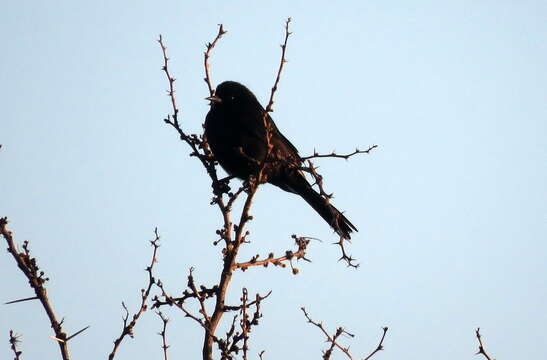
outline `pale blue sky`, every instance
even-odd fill
[[[348,342],[357,357],[369,352],[377,343],[382,326],[390,326],[384,350],[376,359],[473,359],[477,348],[474,329],[480,325],[488,348],[498,359],[537,359],[545,357],[547,310],[547,190],[547,4],[543,1],[347,1],[278,1],[265,4],[250,1],[130,2],[19,1],[1,4],[0,18],[2,42],[0,104],[3,111],[0,132],[0,216],[8,216],[17,241],[30,240],[32,249],[50,278],[49,293],[69,333],[91,324],[91,328],[72,342],[73,358],[86,360],[105,357],[121,327],[121,300],[134,309],[147,276],[142,270],[151,254],[147,243],[157,225],[163,240],[156,274],[174,291],[184,286],[188,267],[194,266],[196,279],[209,285],[218,279],[219,249],[211,245],[220,222],[216,208],[208,205],[210,184],[203,169],[161,119],[170,111],[157,36],[162,33],[168,46],[185,128],[198,132],[208,110],[202,65],[203,44],[212,39],[220,22],[228,31],[212,57],[212,81],[237,80],[247,85],[265,103],[275,76],[285,17],[293,17],[293,32],[273,116],[279,128],[305,155],[317,150],[351,151],[355,146],[381,145],[373,154],[348,161],[318,161],[337,205],[359,229],[349,250],[362,264],[356,272],[337,262],[338,253],[331,230],[302,200],[271,186],[263,186],[254,203],[251,244],[245,248],[243,258],[290,248],[292,232],[322,238],[308,252],[313,262],[299,264],[300,274],[293,277],[288,269],[256,269],[236,275],[230,297],[236,300],[243,285],[252,293],[274,291],[263,305],[264,318],[252,336],[252,353],[267,349],[265,358],[317,359],[324,344],[320,332],[306,323],[298,307],[306,306],[312,316],[333,329],[341,324],[358,337]],[[36,302],[0,307],[0,358],[9,358],[8,329],[21,333],[24,359],[55,358],[58,350],[43,312]],[[136,338],[123,344],[118,358],[160,359],[159,318],[148,312],[136,329]],[[172,358],[197,358],[201,351],[201,330],[174,311],[168,334]],[[32,295],[9,255],[0,256],[0,268],[5,276],[1,302]]]

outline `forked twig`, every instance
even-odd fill
[[[164,360],[168,360],[168,354],[167,350],[169,347],[169,345],[167,345],[166,331],[169,320],[167,317],[166,318],[160,310],[156,314],[159,316],[162,321],[163,327],[162,325],[162,329],[159,333],[159,334],[162,338],[162,347],[164,358]]]
[[[480,333],[480,328],[477,328],[475,332],[477,339],[479,343],[479,350],[476,354],[476,355],[481,354],[488,360],[495,360],[492,358],[487,354],[482,341],[482,337]]]
[[[23,251],[19,252],[13,239],[12,232],[7,229],[8,222],[6,216],[0,219],[0,232],[8,244],[8,251],[14,258],[19,268],[27,278],[31,287],[34,291],[37,297],[45,311],[49,319],[52,328],[54,332],[54,339],[56,339],[60,349],[61,355],[63,360],[70,360],[68,341],[69,338],[63,329],[62,325],[63,321],[58,321],[48,297],[47,291],[44,285],[49,279],[45,276],[44,272],[40,269],[37,263],[36,258],[32,257],[28,245],[28,240],[23,243]]]
[[[9,330],[9,339],[10,347],[12,351],[14,354],[14,360],[20,360],[20,357],[22,353],[22,351],[18,350],[17,345],[20,341],[19,339],[21,335],[15,334],[13,330]]]
[[[204,60],[205,76],[204,80],[208,87],[210,95],[214,95],[214,88],[211,83],[210,76],[210,66],[208,62],[211,52],[216,45],[219,39],[227,32],[223,28],[223,24],[219,24],[218,32],[215,38],[212,42],[206,44],[206,50],[204,53]]]
[[[314,149],[314,154],[309,156],[302,157],[300,158],[303,162],[304,161],[317,158],[342,158],[347,160],[351,157],[358,154],[368,154],[373,150],[379,146],[375,144],[375,145],[370,146],[368,149],[364,150],[359,150],[358,148],[354,151],[350,153],[346,154],[338,154],[334,151],[329,154],[321,154],[317,153]]]
[[[129,322],[129,312],[125,304],[122,301],[122,305],[125,311],[125,315],[123,318],[123,326],[120,336],[114,340],[114,345],[112,350],[108,357],[109,360],[113,360],[120,345],[126,336],[133,337],[133,330],[142,313],[148,309],[147,301],[152,287],[156,282],[156,281],[153,275],[153,270],[154,266],[157,262],[157,251],[160,246],[159,244],[160,236],[156,227],[154,231],[155,236],[154,240],[151,240],[150,243],[153,248],[152,258],[149,265],[145,269],[148,275],[148,283],[146,289],[141,289],[141,302],[139,308],[132,316]]]
[[[329,348],[323,352],[323,359],[326,360],[330,359],[334,349],[337,348],[345,354],[348,359],[353,360],[354,358],[349,351],[349,347],[345,347],[336,340],[342,335],[346,335],[353,338],[355,335],[348,332],[342,327],[338,327],[334,334],[330,335],[326,330],[321,322],[317,322],[312,319],[307,312],[303,306],[301,309],[306,317],[308,322],[314,325],[320,329],[326,338],[326,342],[329,342],[330,344]],[[375,354],[383,349],[383,344],[386,334],[388,330],[388,327],[382,327],[383,333],[377,346],[364,360],[368,360],[372,358]]]

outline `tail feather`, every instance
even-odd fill
[[[271,176],[267,181],[284,190],[301,196],[335,231],[340,236],[346,239],[351,239],[350,234],[354,231],[358,231],[356,227],[337,209],[326,200],[326,199],[313,189],[311,185],[301,173],[292,169],[288,169],[288,171],[282,171],[275,176]]]
[[[322,217],[334,230],[337,234],[347,239],[351,239],[350,233],[354,231],[358,231],[356,227],[336,208],[317,192],[308,183],[307,186],[299,189],[298,194]]]
[[[336,208],[332,205],[323,197],[310,186],[307,191],[300,193],[300,195],[334,230],[339,235],[347,239],[351,239],[350,233],[354,231],[358,231],[356,227]]]

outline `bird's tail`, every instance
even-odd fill
[[[310,184],[306,182],[306,186],[303,186],[299,189],[298,194],[322,217],[334,230],[338,234],[346,239],[350,239],[350,233],[354,231],[358,231],[356,227],[337,209],[332,205],[328,201],[312,188]]]

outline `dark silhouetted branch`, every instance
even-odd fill
[[[383,333],[380,340],[378,345],[376,349],[363,360],[369,360],[373,356],[379,351],[383,350],[383,344],[386,334],[388,330],[388,327],[382,327]]]
[[[153,252],[150,265],[145,268],[148,275],[148,283],[146,289],[141,289],[141,302],[139,308],[132,316],[129,322],[129,312],[124,302],[121,302],[125,312],[125,316],[123,318],[123,327],[120,336],[114,340],[114,345],[112,350],[108,357],[109,360],[113,360],[120,345],[126,336],[133,337],[133,330],[142,313],[146,311],[148,307],[146,303],[148,299],[152,287],[156,282],[153,273],[153,268],[157,261],[157,253],[159,246],[160,237],[157,228],[154,230],[155,238],[149,242],[153,248]]]
[[[45,273],[39,267],[37,263],[36,258],[32,257],[28,245],[28,241],[23,242],[23,251],[19,252],[12,237],[12,232],[8,231],[7,226],[8,222],[6,217],[0,218],[0,232],[8,244],[8,251],[14,258],[19,268],[27,278],[30,286],[34,291],[36,295],[47,315],[54,333],[54,338],[59,345],[61,355],[63,360],[70,360],[68,341],[69,338],[63,329],[62,325],[63,321],[58,321],[52,306],[48,297],[47,291],[44,285],[50,278],[45,277]]]
[[[369,149],[363,150],[356,149],[355,151],[347,154],[338,154],[334,151],[329,154],[321,154],[317,153],[314,149],[314,154],[310,156],[301,157],[301,160],[304,161],[317,158],[341,158],[347,160],[351,157],[358,154],[368,154],[374,149],[378,147],[378,145],[373,145],[368,148]]]
[[[14,333],[13,330],[10,330],[9,335],[9,339],[10,347],[14,354],[14,360],[20,360],[21,358],[22,351],[18,350],[17,345],[20,341],[20,339],[19,341],[20,335]]]
[[[217,43],[220,39],[227,31],[224,30],[222,24],[219,24],[218,32],[215,38],[212,42],[206,44],[206,50],[204,53],[204,62],[205,76],[204,80],[208,87],[210,95],[214,95],[214,88],[211,83],[210,72],[210,66],[208,61],[210,56],[211,51],[213,50]]]
[[[477,355],[481,354],[488,360],[495,360],[494,358],[490,357],[487,353],[485,349],[482,341],[482,337],[480,333],[480,328],[477,328],[475,332],[479,345],[479,351],[475,354]]]
[[[306,317],[308,322],[319,328],[326,338],[326,342],[330,343],[329,347],[323,351],[323,359],[328,360],[331,358],[333,351],[337,348],[345,354],[348,359],[354,360],[354,358],[349,351],[349,347],[345,347],[338,342],[338,338],[343,335],[346,335],[352,338],[356,336],[348,332],[342,327],[337,328],[333,335],[329,334],[321,322],[317,322],[312,319],[307,312],[303,306],[301,309]],[[382,327],[383,333],[380,340],[378,346],[363,360],[368,360],[372,358],[375,354],[383,349],[383,344],[388,328],[386,327]]]
[[[156,314],[159,316],[162,321],[163,327],[162,325],[162,329],[159,333],[162,339],[162,347],[164,358],[164,360],[168,360],[168,351],[169,346],[167,343],[167,338],[166,334],[167,326],[169,319],[165,317],[161,311],[158,311]]]
[[[237,263],[233,265],[232,270],[239,269],[244,271],[253,266],[262,266],[266,267],[270,264],[277,266],[285,267],[286,266],[285,262],[288,260],[295,275],[299,272],[297,268],[293,267],[292,263],[292,259],[303,259],[310,262],[305,256],[307,247],[310,241],[310,238],[302,237],[297,237],[296,235],[292,235],[293,238],[298,247],[296,251],[287,250],[284,256],[274,257],[274,253],[270,253],[267,258],[263,259],[259,259],[259,255],[255,255],[249,261],[241,263]]]

